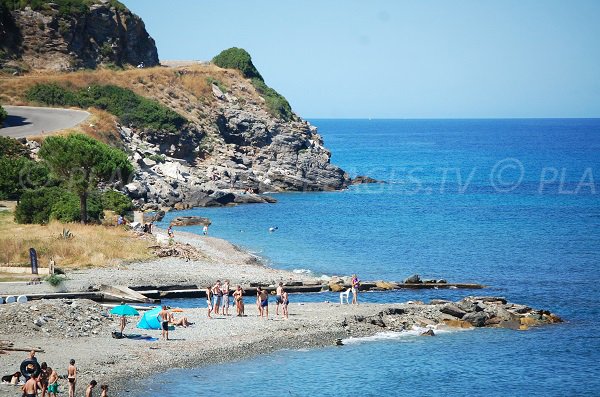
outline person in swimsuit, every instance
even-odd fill
[[[222,293],[220,280],[217,280],[216,284],[213,286],[212,291],[214,299],[213,310],[214,314],[219,314],[221,303],[223,293]]]
[[[108,397],[108,385],[105,384],[100,386],[101,392],[101,393],[100,397]]]
[[[45,397],[48,387],[48,381],[50,374],[49,369],[46,362],[42,362],[40,366],[40,370],[38,380],[38,386],[42,393],[40,396]]]
[[[37,397],[38,387],[38,374],[34,373],[27,381],[22,387],[23,395],[25,397]]]
[[[161,337],[166,340],[168,340],[169,315],[166,305],[162,305],[162,309],[158,314],[158,318],[161,322],[161,331],[162,329]]]
[[[173,313],[170,313],[169,316],[169,323],[176,326],[180,326],[187,327],[191,324],[188,319],[186,316],[185,318],[185,316],[179,319],[176,319]]]
[[[93,390],[97,384],[96,380],[91,380],[89,385],[87,387],[85,393],[85,397],[93,397]]]
[[[288,293],[287,291],[283,291],[282,294],[282,306],[283,314],[285,319],[288,319],[289,311],[288,313],[289,298]]]
[[[258,293],[259,297],[260,304],[259,308],[260,312],[260,318],[264,317],[268,320],[268,295],[267,291],[260,289],[260,292]]]
[[[75,366],[75,361],[76,360],[72,359],[70,361],[70,365],[68,366],[67,375],[69,384],[69,397],[75,397],[75,389],[77,377],[77,369]]]
[[[238,285],[235,292],[233,294],[234,299],[236,306],[236,312],[237,316],[243,316],[244,314],[243,292],[243,291],[240,285]]]
[[[229,280],[225,280],[221,288],[222,294],[222,314],[228,317],[229,313],[229,305],[230,301],[229,292],[229,286],[230,288]]]
[[[356,304],[358,305],[357,297],[359,289],[360,281],[355,273],[352,276],[351,282],[353,298],[352,299],[352,304]]]
[[[283,283],[281,282],[279,282],[279,284],[276,290],[276,314],[278,317],[279,313],[279,307],[283,302],[282,298],[283,288]]]
[[[57,372],[53,369],[49,368],[50,375],[48,381],[48,393],[49,397],[57,397],[58,391],[58,376]]]
[[[209,319],[213,317],[211,317],[212,305],[212,290],[211,286],[208,286],[205,290],[206,295],[206,299],[208,310],[207,315]]]

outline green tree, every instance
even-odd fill
[[[26,147],[18,141],[14,139],[5,137],[0,137],[0,199],[19,200],[21,196],[26,189],[33,189],[44,186],[56,185],[56,182],[49,178],[49,170],[45,164],[31,160]]]
[[[236,69],[241,71],[245,77],[250,79],[257,78],[262,81],[262,77],[252,62],[250,54],[242,48],[233,47],[223,51],[213,58],[212,62],[216,65],[222,68]]]
[[[72,134],[65,137],[57,136],[46,138],[40,150],[39,154],[48,164],[52,172],[64,181],[64,186],[70,190],[79,197],[80,205],[81,223],[87,223],[87,200],[91,191],[95,190],[100,182],[109,182],[125,181],[134,170],[125,153],[111,147],[83,134]]]

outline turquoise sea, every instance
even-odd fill
[[[277,204],[191,210],[168,214],[163,225],[176,215],[203,215],[212,219],[210,234],[225,238],[264,257],[274,267],[326,275],[358,274],[362,280],[400,280],[416,272],[424,278],[444,278],[450,281],[483,283],[490,287],[482,293],[505,296],[508,300],[550,310],[567,319],[567,323],[523,332],[491,329],[445,333],[433,338],[419,338],[410,334],[384,334],[374,338],[352,341],[344,347],[301,351],[283,351],[259,358],[194,370],[173,370],[148,383],[154,396],[199,395],[206,393],[274,393],[292,396],[325,395],[430,395],[569,396],[600,395],[600,333],[600,123],[599,119],[527,119],[519,120],[313,120],[333,154],[332,161],[353,175],[366,175],[383,180],[386,184],[358,185],[341,192],[276,194]],[[360,298],[372,302],[398,302],[439,297],[457,299],[474,292],[440,290],[423,292],[363,293]],[[292,295],[292,302],[337,300],[334,294]],[[268,233],[271,226],[278,226],[276,233]],[[202,232],[190,226],[186,231]]]

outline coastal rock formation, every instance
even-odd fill
[[[11,67],[17,69],[36,69],[69,70],[80,68],[94,68],[100,64],[153,66],[158,64],[158,55],[154,40],[149,36],[141,19],[132,13],[122,4],[114,0],[96,0],[91,2],[75,1],[69,6],[48,2],[41,2],[33,7],[18,4],[12,9],[0,9],[0,31],[2,35],[0,46],[3,55],[0,61],[0,67]]]
[[[184,226],[201,225],[210,226],[211,224],[210,219],[202,217],[196,216],[179,216],[170,221],[170,225],[175,226]]]
[[[525,309],[522,305],[508,303],[504,298],[490,297],[468,297],[453,303],[432,301],[429,305],[425,304],[412,304],[406,305],[402,308],[391,308],[370,316],[355,316],[344,320],[343,324],[349,334],[362,333],[367,328],[377,327],[392,331],[399,331],[410,330],[415,328],[444,326],[458,328],[491,327],[525,330],[531,327],[562,322],[560,317],[545,310]],[[466,312],[461,309],[466,307],[470,309]]]

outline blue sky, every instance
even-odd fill
[[[209,60],[222,50],[234,46],[245,48],[268,84],[287,97],[296,112],[305,118],[413,118],[600,117],[600,1],[514,1],[508,0],[498,1],[304,0],[168,0],[123,0],[129,8],[144,19],[147,29],[156,41],[161,60],[186,59]]]

